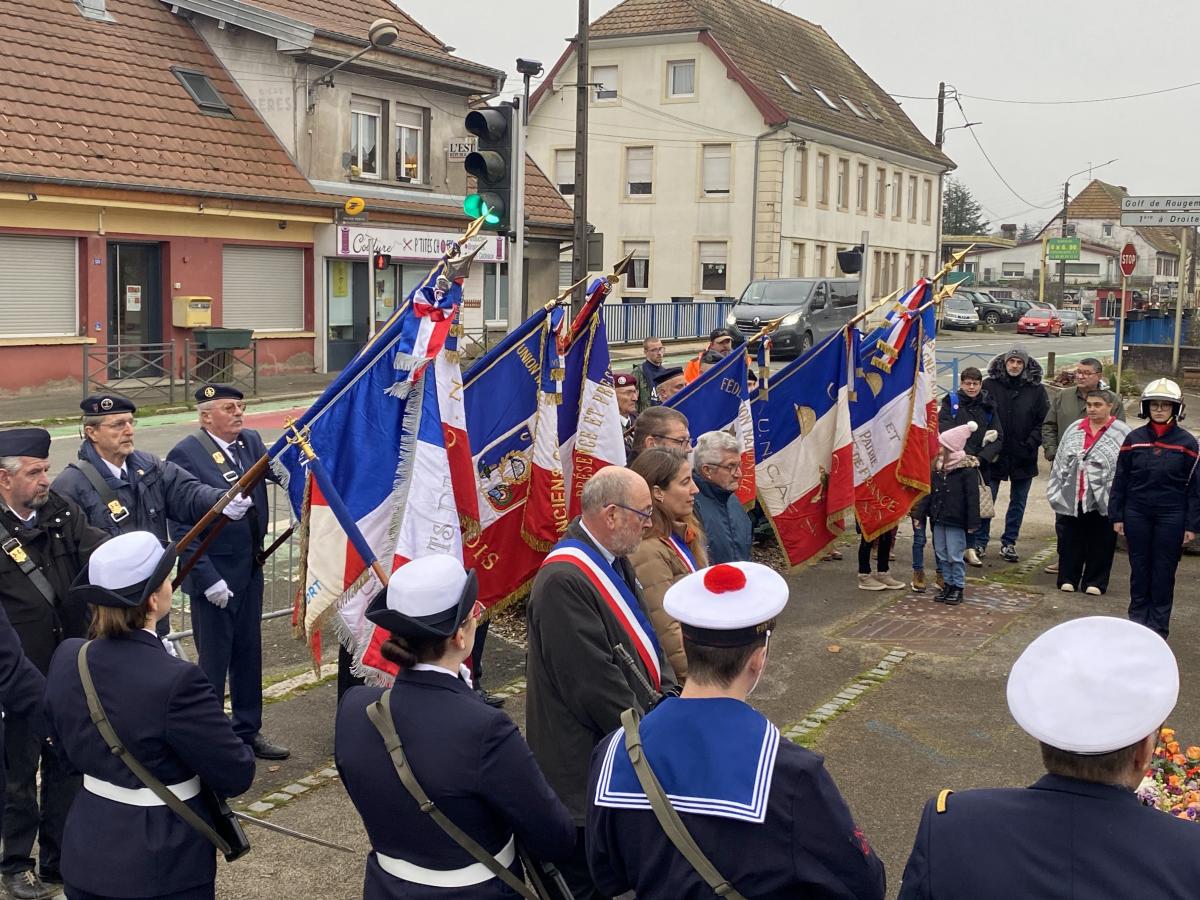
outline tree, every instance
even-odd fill
[[[950,235],[987,235],[989,222],[982,218],[983,210],[981,205],[976,201],[967,187],[951,176],[947,181],[944,194],[943,219],[943,233]]]
[[[1031,240],[1035,238],[1038,232],[1036,228],[1029,223],[1024,223],[1022,226],[1018,235],[1018,241],[1023,242]]]

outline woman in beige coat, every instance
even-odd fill
[[[705,538],[693,511],[694,498],[698,489],[692,477],[692,466],[687,457],[670,450],[651,448],[639,454],[630,468],[645,479],[650,488],[653,502],[653,522],[636,551],[629,557],[642,588],[642,595],[659,641],[681,684],[687,676],[687,667],[679,623],[664,611],[663,601],[667,588],[686,575],[708,565]]]

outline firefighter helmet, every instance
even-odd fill
[[[1142,392],[1140,403],[1140,414],[1142,418],[1149,418],[1149,400],[1164,400],[1174,404],[1174,416],[1178,421],[1183,418],[1185,406],[1180,388],[1175,381],[1165,378],[1159,378],[1149,383]]]

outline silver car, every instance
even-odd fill
[[[958,328],[978,331],[980,322],[978,314],[973,303],[966,297],[951,296],[943,302],[942,317],[941,324],[943,328]]]

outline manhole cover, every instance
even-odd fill
[[[887,605],[838,633],[839,638],[881,643],[914,651],[923,651],[946,655],[966,655],[978,649],[1016,618],[1033,607],[1040,599],[1039,595],[1009,590],[997,585],[967,585],[965,603],[951,608],[932,600],[936,588],[931,585],[926,595],[909,594]]]

